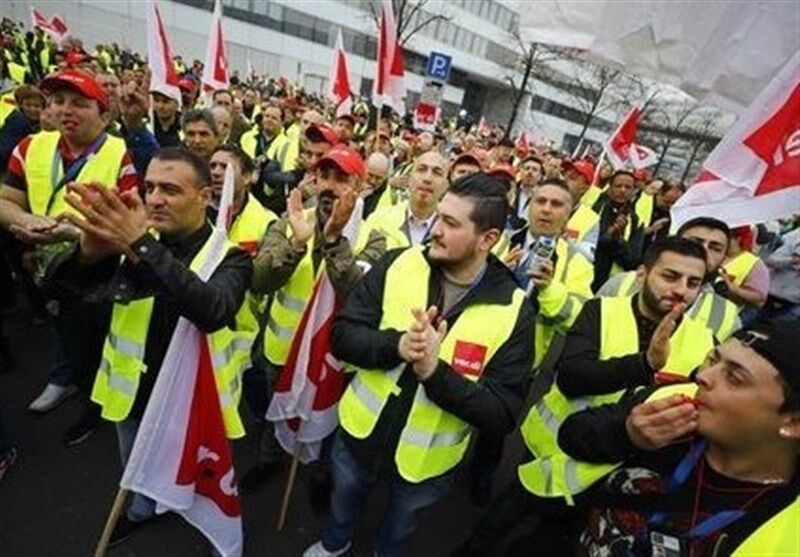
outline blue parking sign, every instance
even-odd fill
[[[452,62],[452,57],[448,55],[433,51],[429,54],[426,70],[426,75],[439,81],[446,82],[449,76]]]

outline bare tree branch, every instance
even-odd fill
[[[404,46],[415,34],[423,29],[432,23],[439,21],[449,21],[453,18],[441,15],[433,15],[419,24],[409,32],[408,32],[406,36],[399,39],[401,46]]]

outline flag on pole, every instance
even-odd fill
[[[797,73],[800,53],[795,53],[780,72],[760,94],[709,155],[696,182],[672,208],[673,227],[698,216],[716,215],[732,227],[760,223],[786,216],[800,213],[800,77]]]
[[[158,92],[177,101],[180,105],[182,96],[178,85],[181,78],[174,67],[172,51],[161,13],[155,0],[150,0],[148,4],[147,21],[147,32],[148,64],[151,70],[151,79],[150,90]]]
[[[223,31],[222,21],[223,17],[222,10],[222,5],[220,0],[216,0],[215,3],[206,54],[202,80],[205,91],[213,91],[221,89],[227,89],[229,85],[229,66]]]
[[[337,405],[346,385],[342,364],[331,353],[331,334],[333,321],[337,308],[335,292],[327,274],[323,271],[315,283],[313,291],[294,336],[288,357],[279,377],[266,416],[268,420],[275,422],[275,435],[282,447],[292,455],[297,451],[299,461],[305,464],[318,459],[322,441],[338,426]],[[352,243],[357,236],[363,213],[363,201],[359,198],[344,232],[344,236]]]
[[[329,96],[336,105],[336,117],[350,113],[352,105],[352,90],[349,77],[349,65],[346,52],[344,48],[343,39],[341,28],[339,28],[334,49],[330,82],[330,89]]]
[[[517,152],[524,157],[530,153],[530,145],[525,131],[522,131],[517,138],[515,145]]]
[[[637,168],[644,168],[657,162],[657,155],[651,150],[641,145],[635,143],[641,112],[639,107],[634,105],[613,134],[607,140],[605,146],[605,154],[616,170],[628,167]]]
[[[156,501],[156,513],[175,512],[201,531],[223,556],[240,556],[243,549],[242,513],[236,483],[231,450],[228,442],[206,334],[182,316],[176,327],[139,427],[133,447],[120,483],[122,488],[145,495]],[[233,197],[233,168],[227,167],[217,222],[212,234],[208,258],[197,274],[201,280],[207,280],[226,255],[226,234]]]
[[[397,28],[391,0],[382,0],[382,4],[378,32],[378,44],[376,66],[376,73],[373,85],[373,103],[379,108],[386,104],[390,106],[401,115],[405,114],[403,99],[405,95],[403,51],[397,39]]]
[[[68,31],[65,20],[60,15],[54,15],[50,21],[39,11],[32,7],[31,10],[32,26],[40,28],[48,34],[54,41],[58,43],[67,35]]]

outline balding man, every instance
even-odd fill
[[[217,104],[210,109],[211,112],[217,125],[220,145],[228,143],[230,136],[232,125],[232,119],[231,110],[223,105]]]
[[[371,214],[377,210],[383,209],[393,206],[397,201],[397,197],[392,190],[387,184],[387,179],[389,171],[389,159],[384,154],[376,152],[370,155],[366,162],[366,168],[367,172],[365,188],[362,193],[364,202],[363,215],[365,219]]]
[[[361,241],[365,241],[371,230],[377,230],[383,233],[386,238],[388,249],[421,244],[428,236],[435,220],[438,203],[445,193],[448,187],[447,172],[449,163],[439,151],[431,150],[417,157],[409,174],[409,197],[407,202],[402,202],[385,209],[381,209],[373,213],[363,226]]]

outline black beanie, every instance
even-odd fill
[[[734,336],[770,362],[778,371],[794,392],[800,393],[800,321],[768,321],[755,324],[737,332]]]

